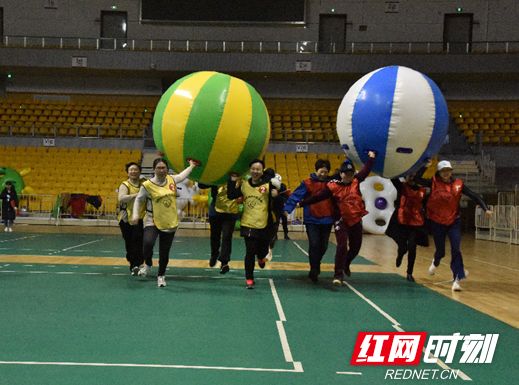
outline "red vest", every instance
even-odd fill
[[[330,182],[327,187],[332,191],[335,201],[340,211],[342,219],[350,226],[357,224],[361,220],[363,216],[367,214],[360,190],[360,184],[356,177],[352,182],[347,185],[340,183]]]
[[[329,217],[333,215],[334,211],[333,203],[331,199],[326,199],[326,200],[310,205],[310,213],[313,217],[318,218]],[[304,181],[307,191],[311,195],[309,196],[314,196],[326,188],[328,182],[322,182],[309,178]]]
[[[418,189],[414,189],[406,183],[403,183],[401,192],[400,205],[398,211],[398,220],[401,224],[413,226],[422,226],[424,223],[424,219],[422,213],[423,208],[422,203],[426,193],[425,187],[419,187]]]
[[[432,180],[431,193],[427,205],[427,214],[430,219],[437,223],[445,225],[451,225],[455,220],[457,216],[459,204],[462,195],[463,181],[459,179],[455,179],[452,183],[444,183],[439,176],[435,176]]]

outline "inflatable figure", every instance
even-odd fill
[[[405,175],[409,171],[417,169],[426,158],[433,158],[438,152],[443,144],[448,131],[449,115],[445,100],[441,92],[434,82],[423,74],[409,68],[400,66],[391,66],[376,70],[364,76],[349,89],[339,107],[337,119],[337,130],[341,145],[348,158],[359,167],[367,160],[369,151],[373,151],[377,154],[372,172],[383,177],[392,178]]]
[[[262,99],[252,86],[237,78],[216,72],[197,72],[180,79],[171,86],[160,99],[153,119],[153,133],[156,146],[168,161],[173,170],[180,173],[188,164],[186,159],[193,159],[201,164],[190,173],[190,179],[211,185],[219,185],[227,182],[230,173],[242,175],[248,171],[250,162],[256,158],[261,158],[266,151],[270,136],[270,122],[267,110]]]
[[[368,214],[363,217],[362,221],[364,231],[374,234],[384,234],[394,210],[394,202],[397,197],[397,190],[389,179],[383,178],[379,176],[372,176],[367,178],[359,185]]]
[[[185,217],[186,213],[183,211],[189,203],[194,203],[193,198],[195,192],[193,188],[189,187],[189,180],[187,180],[176,184],[177,188],[177,212],[180,217]]]
[[[0,192],[5,188],[5,182],[11,181],[15,190],[18,195],[25,194],[36,194],[35,190],[29,186],[25,186],[24,182],[23,177],[31,172],[31,168],[26,168],[20,172],[18,172],[11,168],[5,167],[0,167]]]

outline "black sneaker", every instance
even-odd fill
[[[228,264],[226,263],[221,265],[220,274],[226,274],[230,269]]]
[[[350,277],[351,276],[350,265],[348,265],[345,267],[344,274],[348,277]]]
[[[290,240],[290,236],[289,238],[288,234],[285,234],[284,239],[286,240]]]
[[[215,266],[217,261],[217,257],[211,257],[209,262],[209,266],[212,267],[214,267]]]
[[[312,282],[316,283],[318,282],[318,278],[319,272],[316,270],[310,270],[308,277],[310,278]]]
[[[397,268],[400,267],[403,259],[403,256],[397,256],[396,261],[396,266]]]
[[[265,266],[266,262],[265,258],[261,258],[263,259],[258,259],[258,264],[261,269],[263,269]]]
[[[410,282],[415,282],[415,280],[412,275],[413,274],[408,273],[407,276],[407,278],[406,279]]]

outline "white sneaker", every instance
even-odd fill
[[[453,291],[461,291],[461,286],[458,279],[457,279],[453,281],[452,290]]]
[[[4,231],[7,232],[8,231],[8,227],[5,227]]]
[[[269,251],[266,257],[265,258],[266,261],[272,261],[273,256],[272,249],[269,248]]]
[[[430,267],[429,268],[429,273],[431,276],[434,275],[437,269],[437,266],[434,265],[434,259]]]
[[[166,285],[165,276],[159,276],[157,277],[158,287],[165,287]]]
[[[342,284],[341,280],[337,279],[334,279],[333,281],[333,285],[337,287],[341,287],[342,285]]]
[[[149,272],[150,274],[152,267],[145,264],[139,269],[138,274],[138,275],[142,277],[146,277]]]
[[[12,232],[13,230],[10,226],[9,228],[9,232]]]

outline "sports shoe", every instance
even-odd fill
[[[266,259],[264,258],[260,259],[258,259],[258,264],[261,269],[263,269],[265,267]]]
[[[403,258],[403,254],[402,256],[397,256],[396,261],[396,266],[397,268],[401,266]]]
[[[290,240],[290,236],[289,238],[288,234],[285,234],[284,239],[286,240]]]
[[[152,267],[153,266],[149,266],[145,264],[142,266],[141,266],[138,272],[138,275],[142,277],[146,277],[149,272],[150,274]]]
[[[412,275],[413,274],[409,274],[408,272],[406,279],[410,282],[415,282],[415,280]]]
[[[349,264],[345,267],[344,272],[344,274],[348,277],[352,276],[351,275],[350,265]]]
[[[315,270],[310,270],[308,277],[310,278],[312,282],[317,283],[318,281],[318,279],[319,271]]]
[[[453,281],[452,290],[453,291],[461,291],[461,286],[458,279],[457,279]]]
[[[226,274],[230,269],[228,264],[226,263],[221,265],[220,274]]]
[[[254,280],[246,280],[246,289],[254,289]]]
[[[213,255],[210,259],[209,264],[210,267],[214,267],[215,266],[217,261],[217,257],[213,257]]]
[[[272,261],[273,257],[272,249],[269,248],[269,251],[267,255],[264,259],[267,261]]]
[[[9,232],[12,232],[13,231],[12,227],[9,227]]]
[[[434,259],[430,267],[429,268],[429,273],[431,276],[434,275],[437,269],[437,266],[434,265]]]
[[[138,275],[140,268],[139,270],[139,266],[135,266],[131,268],[131,275],[134,276]]]
[[[5,227],[4,231],[7,232],[8,232],[8,227]]]
[[[165,287],[166,285],[165,276],[158,276],[157,279],[158,287]]]
[[[337,287],[341,287],[342,285],[342,284],[341,280],[337,279],[334,279],[332,283],[333,283],[333,285]]]

